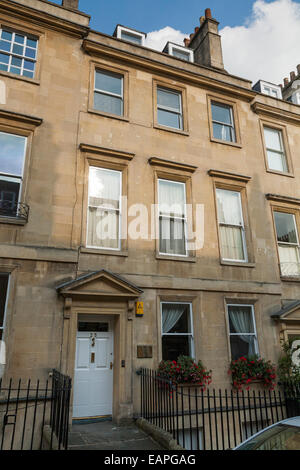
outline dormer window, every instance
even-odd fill
[[[146,34],[137,31],[120,25],[118,25],[114,34],[116,37],[125,41],[133,43],[139,45],[144,46],[145,42]]]
[[[253,90],[257,91],[264,94],[278,99],[282,99],[282,94],[280,86],[259,80],[253,87]]]
[[[165,47],[163,51],[163,52],[168,53],[168,54],[185,61],[194,62],[194,57],[193,50],[189,49],[185,47],[174,43],[168,42]]]

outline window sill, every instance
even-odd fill
[[[128,255],[128,251],[124,251],[110,250],[104,249],[98,248],[100,249],[95,248],[81,247],[80,249],[80,253],[88,254],[103,255],[116,256],[127,257]]]
[[[14,217],[12,217],[0,216],[0,224],[7,224],[24,226],[27,222],[28,221],[20,218]]]
[[[195,263],[196,261],[196,257],[192,256],[185,256],[187,257],[182,256],[170,255],[156,254],[156,259],[161,260],[175,261],[190,262]]]
[[[229,261],[221,260],[220,263],[221,265],[228,266],[245,267],[249,268],[253,268],[255,267],[255,263],[247,262],[239,262]]]
[[[282,281],[289,282],[300,282],[300,276],[285,276],[281,275],[280,277]]]
[[[100,116],[115,119],[120,120],[125,122],[129,122],[129,118],[125,116],[119,116],[117,115],[104,112],[89,108],[88,111],[88,113],[94,114]]]
[[[23,81],[36,85],[40,85],[40,81],[36,79],[31,79],[31,78],[10,73],[11,72],[0,71],[0,76],[8,77],[9,78]]]
[[[269,173],[275,174],[277,175],[284,176],[292,178],[295,178],[294,174],[290,173],[277,171],[275,170],[267,169],[266,171]]]
[[[162,130],[173,133],[185,136],[189,136],[189,132],[188,132],[184,130],[177,129],[165,126],[159,125],[160,124],[155,124],[154,123],[153,128],[160,130]]]
[[[226,140],[217,139],[212,137],[211,136],[210,141],[215,143],[227,145],[237,148],[242,148],[242,147],[241,143],[236,142],[224,141]]]

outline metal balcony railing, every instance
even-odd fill
[[[0,217],[4,217],[13,218],[22,221],[26,222],[28,221],[29,211],[29,207],[27,204],[23,203],[14,203],[11,201],[0,199]]]

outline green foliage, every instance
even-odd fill
[[[233,387],[238,390],[241,390],[243,386],[246,386],[246,390],[249,390],[252,383],[258,380],[262,382],[264,386],[271,390],[273,390],[275,386],[276,372],[275,366],[270,362],[256,355],[244,357],[231,361],[229,369],[227,374],[231,375]]]
[[[300,366],[295,365],[293,362],[293,355],[300,357],[300,346],[293,348],[292,345],[295,340],[296,339],[300,340],[300,336],[299,338],[295,338],[289,340],[285,342],[282,342],[282,354],[278,362],[278,375],[279,381],[284,383],[289,382],[289,383],[300,384]]]
[[[195,362],[193,358],[186,356],[182,355],[178,357],[177,361],[161,361],[159,365],[158,371],[158,375],[162,377],[167,377],[174,384],[196,384],[205,389],[205,387],[211,383],[211,371],[206,370],[201,361]]]

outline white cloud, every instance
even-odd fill
[[[263,0],[256,0],[253,6],[252,14],[243,25],[232,27],[227,26],[220,30],[222,42],[225,68],[229,73],[249,79],[254,82],[261,79],[277,84],[282,83],[285,76],[289,77],[289,72],[296,69],[296,65],[300,63],[300,4],[292,0],[275,0],[268,3]],[[190,36],[168,26],[158,31],[149,32],[147,39],[147,46],[161,51],[169,40],[181,45],[184,38]],[[223,18],[217,18],[221,23]]]
[[[160,30],[151,32],[147,34],[146,42],[146,46],[153,49],[157,50],[162,51],[168,41],[183,45],[183,39],[189,35],[176,30],[169,26],[167,26]]]

